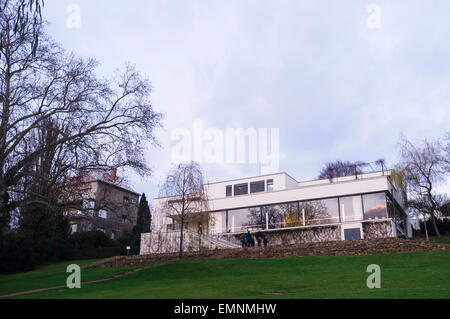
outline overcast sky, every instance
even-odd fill
[[[429,137],[442,137],[449,131],[450,73],[450,1],[302,1],[224,0],[218,1],[170,0],[114,1],[108,0],[80,1],[45,0],[45,18],[50,21],[49,32],[63,47],[80,55],[95,58],[101,62],[99,74],[108,76],[129,61],[150,78],[153,86],[152,96],[154,109],[165,114],[164,128],[158,131],[161,148],[148,148],[148,161],[154,171],[150,178],[131,177],[131,182],[136,191],[147,193],[147,197],[156,197],[158,185],[171,166],[171,152],[176,142],[170,139],[174,130],[182,128],[193,131],[194,121],[201,121],[204,128],[211,127],[224,132],[226,128],[279,128],[279,171],[287,172],[299,181],[314,179],[325,162],[336,159],[370,161],[384,157],[391,166],[398,158],[397,144],[401,133],[413,141]],[[204,164],[209,182],[259,175],[259,164]],[[80,28],[74,28],[74,16],[80,8]]]

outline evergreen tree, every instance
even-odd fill
[[[150,232],[151,215],[149,206],[146,198],[145,193],[141,196],[141,198],[139,204],[137,220],[137,223],[134,229],[134,233],[138,234]]]
[[[132,232],[128,234],[124,234],[119,240],[120,244],[122,248],[122,255],[126,246],[130,245],[131,249],[130,254],[134,255],[140,253],[140,247],[141,233],[145,233],[150,232],[151,214],[148,203],[146,199],[145,192],[141,197],[138,208],[137,223],[133,228]]]

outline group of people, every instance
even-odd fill
[[[242,247],[254,247],[255,245],[255,241],[253,237],[250,232],[249,230],[247,234],[243,234],[241,241]],[[263,242],[265,248],[266,246],[267,248],[268,240],[267,236],[262,234],[261,231],[257,231],[259,232],[256,235],[256,240],[258,244],[258,246],[259,248]]]

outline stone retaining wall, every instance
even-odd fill
[[[381,239],[370,239],[347,241],[335,241],[316,243],[309,243],[279,246],[259,247],[231,249],[211,250],[203,251],[202,253],[194,252],[187,252],[183,255],[185,259],[205,258],[264,258],[281,257],[304,256],[345,255],[357,255],[406,252],[429,251],[450,251],[450,245],[433,243],[422,240],[391,238],[383,238]],[[84,266],[84,268],[96,268],[134,266],[138,266],[161,262],[170,262],[179,260],[178,254],[173,253],[168,254],[160,254],[114,257],[99,261],[89,265]]]
[[[177,253],[180,248],[180,232],[173,231],[171,232],[143,233],[141,236],[140,253],[141,255],[167,253]],[[203,250],[219,249],[224,248],[219,245],[211,242],[204,236],[200,236],[187,231],[185,231],[183,237],[183,251],[188,252]]]
[[[270,245],[291,245],[307,243],[316,243],[342,240],[341,228],[341,224],[331,224],[329,225],[312,225],[304,227],[300,227],[269,230],[262,230],[262,233],[267,236]],[[179,251],[180,232],[171,232],[161,233],[149,233],[141,235],[140,255],[160,253],[174,253]],[[361,221],[363,237],[368,239],[381,238],[388,238],[393,236],[392,227],[392,222],[388,220],[380,221]],[[199,243],[198,235],[185,232],[183,243],[183,251],[187,252],[198,251],[201,249],[225,249],[229,247],[215,243],[210,243],[205,236]],[[241,239],[244,234],[223,234],[219,236],[225,240],[241,246]],[[252,234],[255,238],[257,233],[253,230]]]

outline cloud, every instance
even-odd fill
[[[450,93],[449,62],[450,44],[448,40],[450,2],[444,0],[434,2],[432,7],[420,1],[374,1],[381,9],[381,29],[367,28],[367,3],[352,1],[305,2],[301,1],[190,1],[186,2],[156,1],[111,2],[107,1],[77,1],[82,10],[82,29],[73,31],[65,27],[65,10],[70,1],[46,1],[45,15],[52,23],[50,33],[66,47],[82,55],[95,57],[102,62],[101,74],[107,75],[126,61],[131,61],[153,81],[153,104],[157,110],[166,113],[165,128],[159,133],[163,148],[148,150],[148,160],[160,177],[170,168],[171,134],[173,129],[182,127],[191,128],[195,120],[202,120],[207,126],[222,129],[229,127],[280,128],[281,171],[286,171],[299,180],[315,178],[324,162],[336,159],[372,161],[383,156],[392,164],[397,158],[396,144],[401,132],[413,139],[425,136],[441,136],[448,130]],[[259,172],[257,165],[206,165],[208,178],[213,181],[255,175]],[[139,191],[156,194],[157,175],[148,180],[134,183]]]

